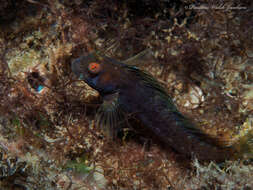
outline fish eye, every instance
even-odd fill
[[[96,74],[100,72],[101,70],[101,65],[99,63],[95,62],[90,62],[92,63],[89,63],[88,67],[88,71],[93,74]]]

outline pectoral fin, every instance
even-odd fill
[[[116,136],[118,131],[122,128],[123,122],[124,124],[125,115],[118,102],[118,93],[116,93],[114,94],[105,96],[103,104],[99,107],[95,120],[96,120],[96,125],[100,127],[108,138],[111,139],[112,139]]]

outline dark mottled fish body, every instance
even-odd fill
[[[99,120],[106,120],[109,125],[112,124],[111,128],[117,129],[117,124],[114,122],[123,119],[122,114],[134,114],[136,118],[140,120],[144,125],[165,143],[180,153],[190,157],[196,157],[201,160],[215,160],[220,161],[226,159],[232,154],[229,148],[222,148],[212,143],[213,139],[196,127],[178,111],[164,88],[150,75],[133,66],[127,65],[109,58],[96,55],[91,55],[79,58],[72,63],[72,69],[75,74],[89,84],[93,88],[99,91],[104,98],[104,103],[101,107]],[[101,70],[97,73],[94,73],[88,69],[90,62],[100,63]],[[108,108],[107,104],[111,105],[109,109]]]

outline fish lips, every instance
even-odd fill
[[[71,65],[71,69],[74,74],[80,79],[83,79],[83,76],[81,68],[81,64],[80,63],[82,59],[82,57],[81,57],[79,58],[78,58],[73,61],[72,61]]]

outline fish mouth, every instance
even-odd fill
[[[80,66],[81,58],[76,58],[78,59],[73,60],[71,64],[71,69],[74,74],[79,78],[80,78],[81,74],[81,70]]]

